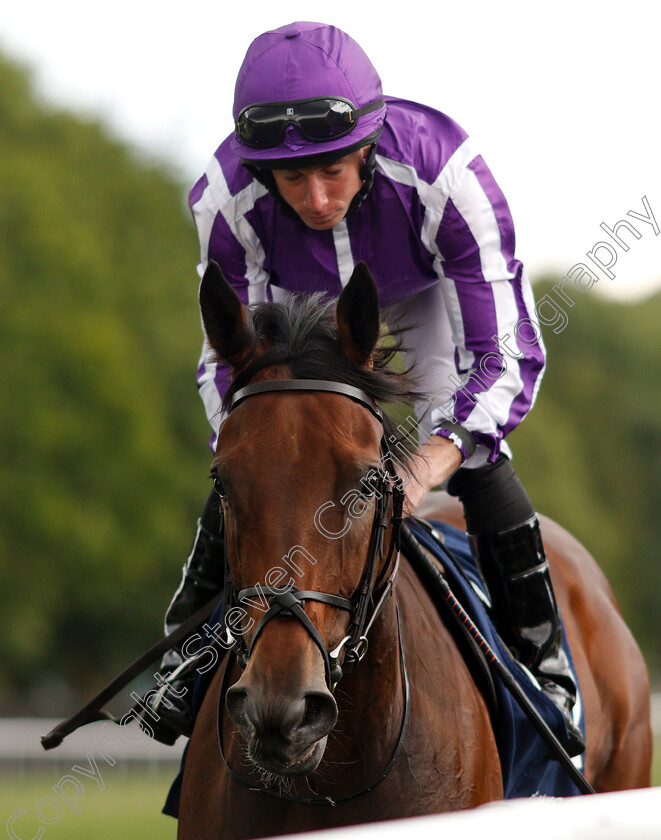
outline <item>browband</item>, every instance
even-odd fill
[[[364,405],[380,422],[384,421],[382,411],[366,393],[360,389],[344,383],[324,380],[287,379],[283,380],[270,380],[248,385],[238,390],[232,397],[229,408],[230,413],[241,402],[246,398],[253,395],[277,391],[321,391],[340,394],[350,398]]]

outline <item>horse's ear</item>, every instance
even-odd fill
[[[234,368],[238,368],[247,354],[254,347],[255,341],[254,335],[247,323],[243,306],[238,296],[226,279],[217,263],[211,260],[206,269],[200,286],[199,295],[200,307],[205,331],[210,344],[220,359],[227,362]]]
[[[365,263],[360,261],[356,266],[348,283],[340,295],[336,309],[336,320],[340,345],[342,350],[351,360],[360,365],[371,365],[373,352],[379,337],[380,324],[378,292],[373,276]]]

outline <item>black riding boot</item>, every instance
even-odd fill
[[[570,755],[579,755],[585,747],[580,731],[573,721],[571,711],[576,701],[577,689],[566,655],[561,645],[561,625],[537,518],[535,516],[524,524],[503,532],[473,536],[471,540],[484,578],[490,592],[496,625],[505,643],[510,647],[515,658],[528,668],[540,684],[542,689],[562,712],[569,732],[569,743],[565,746]]]
[[[170,634],[180,625],[217,594],[223,586],[224,563],[223,519],[217,492],[212,491],[200,518],[192,548],[183,570],[181,583],[168,608],[165,617],[165,634]],[[145,696],[145,701],[156,715],[157,720],[147,713],[143,715],[145,722],[153,732],[153,738],[171,746],[180,735],[190,737],[193,726],[193,717],[191,708],[194,670],[179,678],[175,678],[165,691],[151,690]],[[164,655],[160,671],[164,677],[171,674],[183,661],[181,648],[173,648]],[[187,654],[193,653],[188,645]]]

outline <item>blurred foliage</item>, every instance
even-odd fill
[[[201,342],[194,265],[198,242],[185,205],[185,190],[163,169],[145,163],[96,124],[50,110],[32,98],[26,74],[0,60],[0,345],[2,349],[0,467],[3,502],[0,511],[0,580],[4,667],[0,675],[3,711],[48,711],[49,701],[56,705],[61,680],[77,693],[87,694],[159,637],[163,611],[177,584],[207,489],[207,429],[193,380]]]
[[[535,407],[524,423],[508,437],[514,453],[513,463],[538,509],[560,522],[586,546],[607,574],[626,619],[644,651],[649,667],[657,673],[661,667],[661,652],[657,644],[661,634],[661,575],[659,569],[659,546],[661,542],[661,390],[659,386],[661,294],[636,303],[624,304],[605,301],[594,292],[582,293],[566,287],[575,306],[563,305],[568,324],[557,334],[549,327],[543,331],[548,353],[548,367]],[[562,303],[549,280],[534,285],[537,301],[546,293],[558,304]]]
[[[164,610],[177,583],[207,489],[207,423],[193,383],[200,341],[194,266],[198,245],[185,204],[185,189],[173,175],[112,139],[102,126],[51,109],[34,99],[27,73],[0,59],[0,346],[2,350],[0,464],[0,607],[3,625],[0,713],[66,714],[158,638]],[[661,667],[655,643],[661,634],[661,585],[657,567],[661,409],[658,382],[661,297],[628,307],[605,302],[593,294],[579,296],[562,333],[545,332],[551,363],[534,413],[512,437],[516,466],[538,508],[555,518],[581,538],[607,572],[651,666]]]

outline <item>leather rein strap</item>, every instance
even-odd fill
[[[205,620],[209,618],[221,601],[221,592],[205,604],[172,632],[150,648],[117,676],[88,703],[71,717],[59,724],[40,739],[44,750],[50,750],[60,745],[64,738],[82,726],[99,720],[108,720],[119,724],[133,711],[141,707],[138,702],[120,719],[101,708],[152,664],[160,660],[164,653],[183,642],[192,633],[196,631]]]

